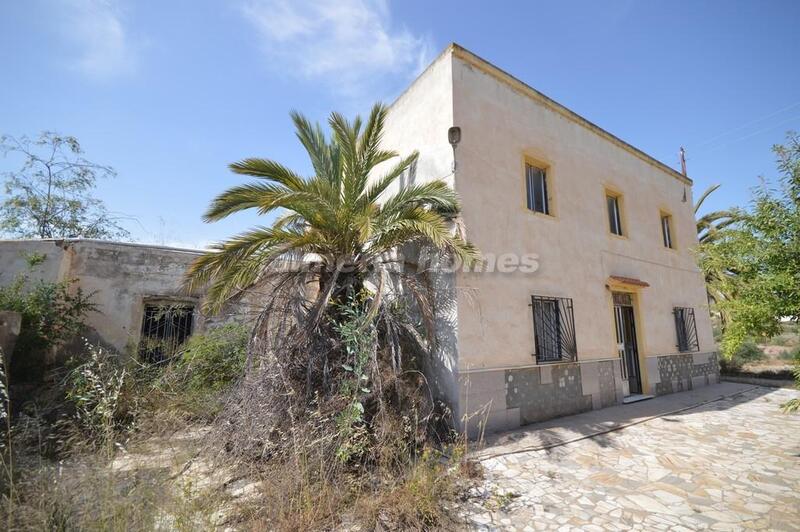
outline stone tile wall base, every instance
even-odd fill
[[[459,429],[467,430],[469,437],[480,437],[481,431],[488,433],[513,429],[523,425],[610,406],[622,402],[622,387],[618,361],[610,360],[593,362],[562,364],[487,372],[476,372],[460,375]]]
[[[704,353],[692,353],[660,356],[647,359],[649,368],[653,359],[657,360],[658,381],[650,380],[656,394],[660,395],[682,391],[686,391],[718,382],[719,378],[718,354],[714,351]]]
[[[474,438],[482,434],[515,429],[523,425],[619,404],[623,401],[623,384],[619,360],[603,361],[546,365],[527,368],[468,373],[459,375],[459,404],[456,410],[458,427]],[[645,365],[652,393],[659,395],[692,389],[719,382],[718,356],[716,352],[706,352],[648,357]]]

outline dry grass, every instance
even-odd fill
[[[78,392],[68,390],[63,397],[77,397],[75,412],[64,417],[70,422],[58,427],[59,461],[46,461],[40,452],[32,452],[28,460],[17,460],[19,473],[13,486],[8,486],[2,507],[11,528],[134,530],[193,530],[224,526],[247,530],[413,529],[418,530],[456,528],[451,509],[478,470],[463,459],[465,446],[448,428],[447,410],[434,402],[419,364],[426,348],[405,306],[356,301],[350,308],[338,304],[321,317],[326,302],[294,312],[292,306],[304,302],[292,296],[304,280],[289,278],[286,298],[274,297],[257,324],[248,348],[245,374],[232,389],[187,386],[193,375],[166,369],[127,373],[99,358],[88,367],[79,365]],[[206,438],[183,442],[180,452],[165,456],[162,449],[193,424],[208,428]],[[101,389],[104,382],[115,383],[111,394]]]
[[[69,423],[50,405],[26,405],[27,415],[18,418],[14,436],[16,447],[16,480],[12,491],[5,486],[0,515],[8,530],[205,530],[223,527],[244,530],[325,530],[353,528],[426,530],[459,528],[450,510],[478,470],[463,458],[464,443],[444,442],[439,447],[424,443],[419,414],[399,417],[384,414],[379,430],[370,436],[368,458],[350,463],[332,459],[333,440],[319,437],[331,420],[318,411],[310,414],[294,433],[284,435],[294,441],[281,459],[250,461],[226,453],[218,438],[219,426],[185,405],[188,399],[172,388],[132,387],[124,395],[137,411],[135,426],[118,434],[112,447],[87,440],[88,435]],[[203,398],[219,407],[226,394]],[[60,395],[52,390],[44,395],[54,402]],[[48,412],[46,417],[36,418],[36,412]],[[43,441],[43,434],[59,445]],[[62,420],[56,428],[51,425],[54,419]]]
[[[402,468],[389,470],[381,469],[365,472],[340,473],[329,477],[319,477],[320,466],[309,462],[273,464],[259,472],[257,495],[245,503],[239,504],[235,512],[238,527],[247,530],[275,530],[286,531],[356,529],[361,530],[453,530],[460,526],[452,509],[474,480],[477,468],[456,456],[447,457],[437,450],[426,449],[420,456]]]
[[[198,489],[193,478],[173,474],[182,469],[190,456],[196,453],[197,441],[185,446],[167,445],[163,439],[156,448],[136,442],[128,442],[127,450],[117,443],[112,451],[85,441],[83,446],[73,439],[75,447],[55,458],[46,458],[44,449],[18,448],[15,452],[15,478],[12,485],[5,479],[0,511],[7,530],[207,530],[213,527],[215,506],[208,503],[219,498],[209,497],[215,489]]]

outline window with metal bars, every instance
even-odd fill
[[[699,345],[696,328],[694,309],[686,307],[675,307],[673,310],[676,328],[677,340],[677,347],[680,352],[690,352],[699,350]]]
[[[577,356],[572,299],[539,296],[533,295],[531,299],[532,314],[533,318],[535,356],[537,363],[576,361]]]
[[[526,182],[527,204],[528,209],[545,214],[550,214],[550,209],[547,185],[547,175],[545,170],[532,165],[526,164]]]
[[[170,358],[192,333],[194,306],[184,304],[145,304],[139,348],[139,355],[141,360],[152,363],[160,363]]]

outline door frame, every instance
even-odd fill
[[[611,344],[611,348],[610,352],[618,356],[616,337],[615,312],[613,294],[615,292],[625,293],[630,294],[635,328],[640,380],[642,391],[645,395],[650,393],[650,386],[645,353],[647,352],[644,322],[642,318],[641,307],[641,291],[643,287],[639,286],[626,284],[609,279],[609,281],[606,285],[610,319]]]
[[[627,378],[623,379],[623,396],[638,395],[643,395],[644,390],[643,385],[641,365],[639,358],[636,317],[631,297],[631,304],[614,304],[615,331],[618,337],[622,336],[623,343],[617,343],[621,367]],[[626,344],[628,331],[633,333],[631,340],[632,346]],[[632,351],[633,357],[627,357]],[[633,382],[637,386],[632,386]]]

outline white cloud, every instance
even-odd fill
[[[244,0],[242,10],[247,20],[252,23],[259,33],[265,53],[276,68],[283,72],[297,73],[306,78],[322,81],[341,93],[356,95],[380,84],[380,76],[393,75],[408,76],[418,73],[430,60],[430,49],[427,40],[404,29],[392,28],[389,10],[384,0]]]
[[[104,80],[133,72],[137,65],[137,57],[129,35],[123,23],[123,14],[119,5],[114,0],[61,0],[63,16],[59,17],[60,28],[66,40],[74,46],[74,54],[69,61],[69,66],[93,78]]]

